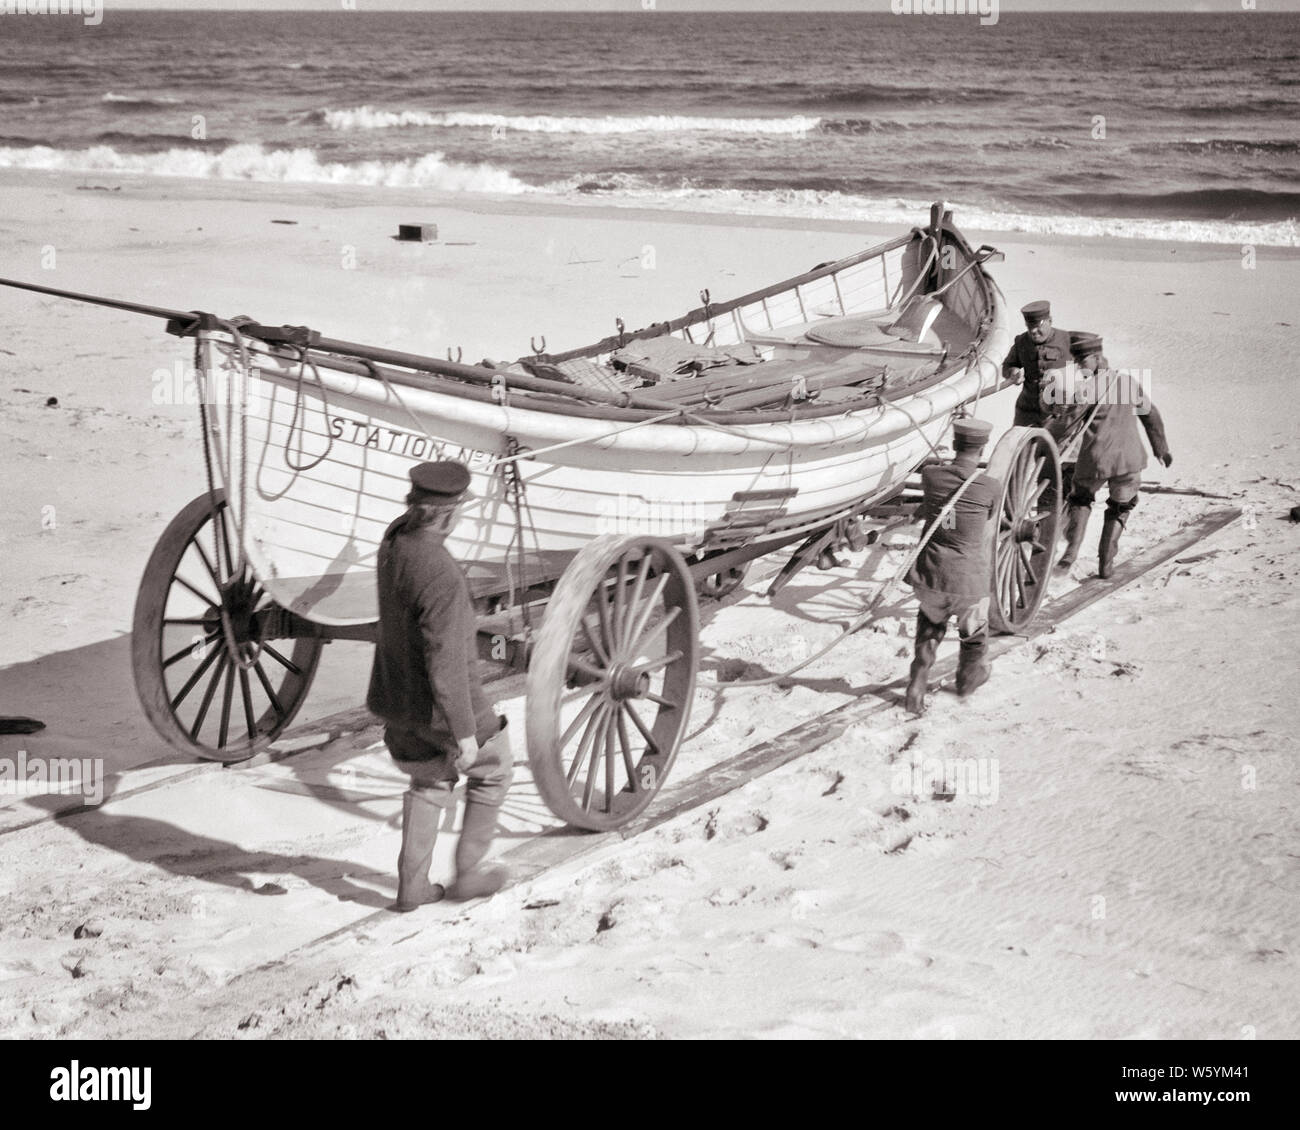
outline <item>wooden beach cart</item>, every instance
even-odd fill
[[[169,330],[195,341],[208,489],[174,517],[148,560],[135,607],[132,656],[139,698],[158,734],[181,752],[232,763],[249,758],[285,733],[309,691],[324,645],[333,639],[373,639],[376,629],[375,556],[384,529],[401,512],[410,467],[429,458],[462,458],[471,469],[473,498],[447,545],[463,566],[480,616],[483,654],[527,670],[527,753],[539,792],[558,819],[585,829],[614,829],[642,812],[665,782],[685,733],[698,678],[698,599],[734,590],[755,558],[786,553],[771,590],[844,547],[858,547],[916,508],[915,475],[941,444],[952,420],[1001,387],[1000,363],[1012,340],[1001,292],[984,268],[998,253],[969,245],[940,203],[923,228],[734,300],[703,303],[682,317],[564,353],[535,352],[508,366],[469,365],[328,339],[312,331],[90,299],[169,318]],[[1045,597],[1059,521],[1060,475],[1056,446],[1046,431],[1013,427],[998,443],[986,468],[1003,486],[992,523],[991,627],[1008,633],[1025,629]]]

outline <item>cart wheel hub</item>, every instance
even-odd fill
[[[1037,522],[1031,518],[1026,517],[1020,520],[1017,524],[1015,530],[1015,539],[1019,542],[1030,542],[1035,539],[1037,530]]]
[[[651,679],[649,673],[626,664],[613,665],[609,672],[609,687],[612,697],[618,701],[642,697],[649,692]]]
[[[234,640],[241,644],[258,642],[260,638],[260,627],[251,598],[252,592],[249,586],[239,581],[226,586],[223,592],[223,608],[221,614]]]

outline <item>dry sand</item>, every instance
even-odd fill
[[[360,703],[369,661],[365,645],[332,644],[296,731],[312,748],[275,765],[195,771],[154,737],[136,703],[129,668],[130,609],[146,556],[172,514],[204,488],[195,407],[167,401],[188,347],[136,316],[2,290],[0,585],[0,713],[34,715],[48,724],[40,735],[0,737],[0,757],[102,757],[117,799],[67,821],[46,818],[70,798],[0,797],[0,1032],[13,1036],[367,1036],[1292,1037],[1300,1035],[1296,528],[1284,516],[1300,499],[1293,384],[1300,257],[1262,248],[1248,270],[1240,247],[1038,239],[974,232],[1008,253],[994,272],[1012,305],[1048,295],[1062,325],[1102,332],[1112,363],[1148,370],[1176,460],[1147,478],[1232,497],[1244,517],[1143,579],[999,660],[992,681],[967,703],[940,692],[922,721],[890,706],[820,750],[683,817],[538,872],[487,903],[390,915],[401,781],[361,712],[319,723]],[[355,191],[135,180],[107,182],[29,173],[1,182],[0,275],[147,303],[313,326],[337,337],[420,351],[514,358],[542,333],[554,350],[681,312],[706,288],[722,299],[896,233],[842,223],[815,225]],[[783,686],[700,694],[674,782],[906,671],[912,606],[896,600],[879,622]],[[773,604],[754,585],[706,611],[706,668],[734,659],[777,672],[831,636],[890,569],[865,552],[840,571],[805,573]],[[1122,547],[1128,557],[1226,502],[1152,494],[1142,499]],[[507,806],[500,851],[527,861],[537,832],[553,824],[523,775]],[[977,758],[982,796],[913,776],[911,765]],[[405,221],[436,221],[442,243],[413,247],[390,237]],[[1098,511],[1081,561],[1061,592],[1094,572]],[[1011,420],[1007,394],[981,406],[999,429]],[[442,837],[434,869],[449,867],[452,835]],[[502,707],[521,721],[517,679]]]

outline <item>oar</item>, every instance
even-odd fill
[[[177,311],[115,299],[67,291],[9,279],[0,278],[0,285],[111,308],[168,320],[193,318],[193,312]]]
[[[454,378],[478,384],[491,386],[496,378],[503,377],[508,388],[563,395],[624,407],[640,408],[660,412],[677,410],[681,406],[632,392],[616,393],[584,386],[562,385],[555,381],[475,366],[335,339],[321,337],[311,340],[311,347],[322,351]],[[171,310],[138,303],[57,289],[0,277],[0,285],[172,321],[191,322],[197,318],[196,312]],[[240,331],[257,339],[259,325],[243,325]]]

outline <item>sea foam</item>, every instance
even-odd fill
[[[683,186],[674,190],[635,184],[635,178],[617,177],[603,183],[570,181],[543,186],[546,193],[599,193],[599,198],[613,206],[659,208],[687,212],[852,221],[885,224],[913,224],[917,216],[926,214],[932,202],[928,198],[868,197],[834,191],[803,189],[748,190]],[[1300,248],[1300,224],[1295,219],[1257,222],[1203,219],[1134,218],[1011,212],[953,200],[949,201],[963,230],[1036,234]],[[601,191],[607,183],[611,191]]]
[[[471,128],[538,133],[611,135],[645,133],[711,132],[778,135],[807,133],[817,129],[821,118],[801,115],[775,118],[749,118],[667,115],[581,117],[540,115],[524,116],[469,112],[387,111],[363,106],[352,109],[322,111],[319,118],[333,130],[345,131],[421,127],[428,128]]]
[[[44,146],[0,148],[0,168],[59,170],[264,182],[346,184],[382,187],[422,187],[451,192],[522,193],[530,188],[505,169],[485,163],[470,165],[447,161],[439,151],[403,161],[367,161],[350,164],[322,162],[310,148],[267,150],[256,144],[237,144],[214,153],[200,148],[175,148],[153,153],[122,153],[105,144],[81,150],[59,150]]]
[[[719,214],[787,217],[814,220],[839,220],[910,225],[930,207],[929,199],[888,196],[870,197],[835,191],[807,189],[734,189],[691,186],[665,189],[628,174],[574,177],[540,186],[529,185],[506,169],[486,163],[466,164],[448,161],[440,151],[400,161],[367,161],[348,164],[322,162],[310,148],[268,150],[257,144],[239,144],[214,153],[194,146],[151,153],[121,153],[107,144],[74,151],[45,147],[0,147],[0,168],[127,174],[259,182],[313,183],[400,188],[423,188],[450,193],[535,194],[559,200],[590,201],[592,194],[611,206],[652,208]],[[954,200],[953,205],[963,229],[1052,235],[1085,236],[1265,246],[1300,247],[1300,226],[1295,219],[1253,222],[1211,219],[1132,218],[1029,213],[998,210]]]

